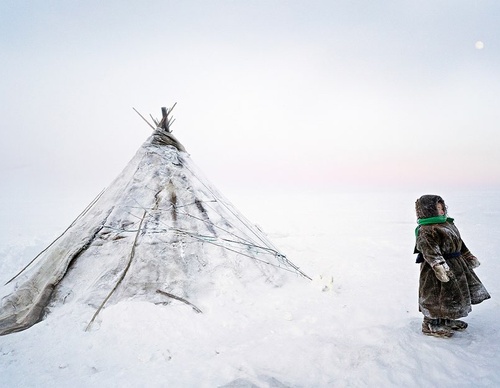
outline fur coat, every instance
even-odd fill
[[[459,231],[452,221],[447,222],[420,226],[417,237],[415,253],[422,253],[423,259],[420,265],[419,296],[419,309],[427,318],[442,318],[455,319],[467,316],[471,310],[471,306],[490,298],[489,294],[475,273],[473,268],[479,265],[478,261],[467,248],[461,238]],[[450,279],[447,283],[439,281],[434,272],[433,267],[445,261],[450,268],[448,275]]]

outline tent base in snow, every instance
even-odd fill
[[[260,230],[253,225],[212,186],[193,163],[183,147],[170,131],[170,110],[163,108],[163,119],[155,122],[157,127],[118,177],[78,217],[63,233],[5,285],[0,307],[0,336],[27,329],[44,318],[48,312],[60,306],[72,303],[93,306],[95,313],[88,320],[88,328],[102,309],[121,300],[143,300],[159,304],[167,304],[176,299],[190,305],[197,312],[201,311],[196,305],[197,298],[215,288],[228,278],[270,282],[278,286],[290,275],[309,278],[279,251]]]

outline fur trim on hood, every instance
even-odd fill
[[[438,195],[424,195],[417,199],[415,203],[416,214],[418,219],[420,219],[438,216],[438,212],[436,207],[438,203],[441,203],[446,215],[447,211],[447,207],[442,197]]]

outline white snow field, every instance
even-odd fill
[[[500,269],[499,191],[487,189],[398,190],[342,189],[305,189],[298,187],[287,189],[257,188],[244,190],[232,188],[222,192],[248,219],[259,226],[284,254],[314,280],[294,277],[278,288],[260,280],[247,283],[229,283],[193,302],[204,312],[198,315],[188,304],[175,301],[166,306],[141,301],[124,301],[103,308],[89,332],[84,330],[96,309],[84,305],[66,315],[65,304],[53,310],[46,319],[26,330],[0,337],[0,387],[369,387],[416,387],[423,386],[460,387],[500,387],[500,306],[498,301]],[[427,192],[440,194],[446,201],[464,240],[482,264],[477,273],[493,298],[474,308],[467,320],[469,328],[450,339],[427,337],[420,332],[421,317],[417,305],[418,268],[413,253],[415,220],[414,200]],[[1,193],[0,278],[2,285],[61,233],[100,190],[76,186],[61,188],[15,180],[13,173]]]

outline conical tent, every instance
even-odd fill
[[[0,335],[23,330],[42,320],[48,312],[64,304],[85,304],[94,307],[94,315],[88,317],[88,329],[103,307],[123,300],[137,299],[167,305],[175,299],[188,304],[197,312],[201,311],[196,305],[197,298],[220,287],[228,278],[270,282],[279,286],[290,274],[301,277],[308,277],[281,253],[258,228],[253,225],[212,186],[193,163],[185,149],[170,131],[170,110],[163,108],[163,118],[154,131],[111,185],[94,200],[60,236],[5,285],[0,307]]]

